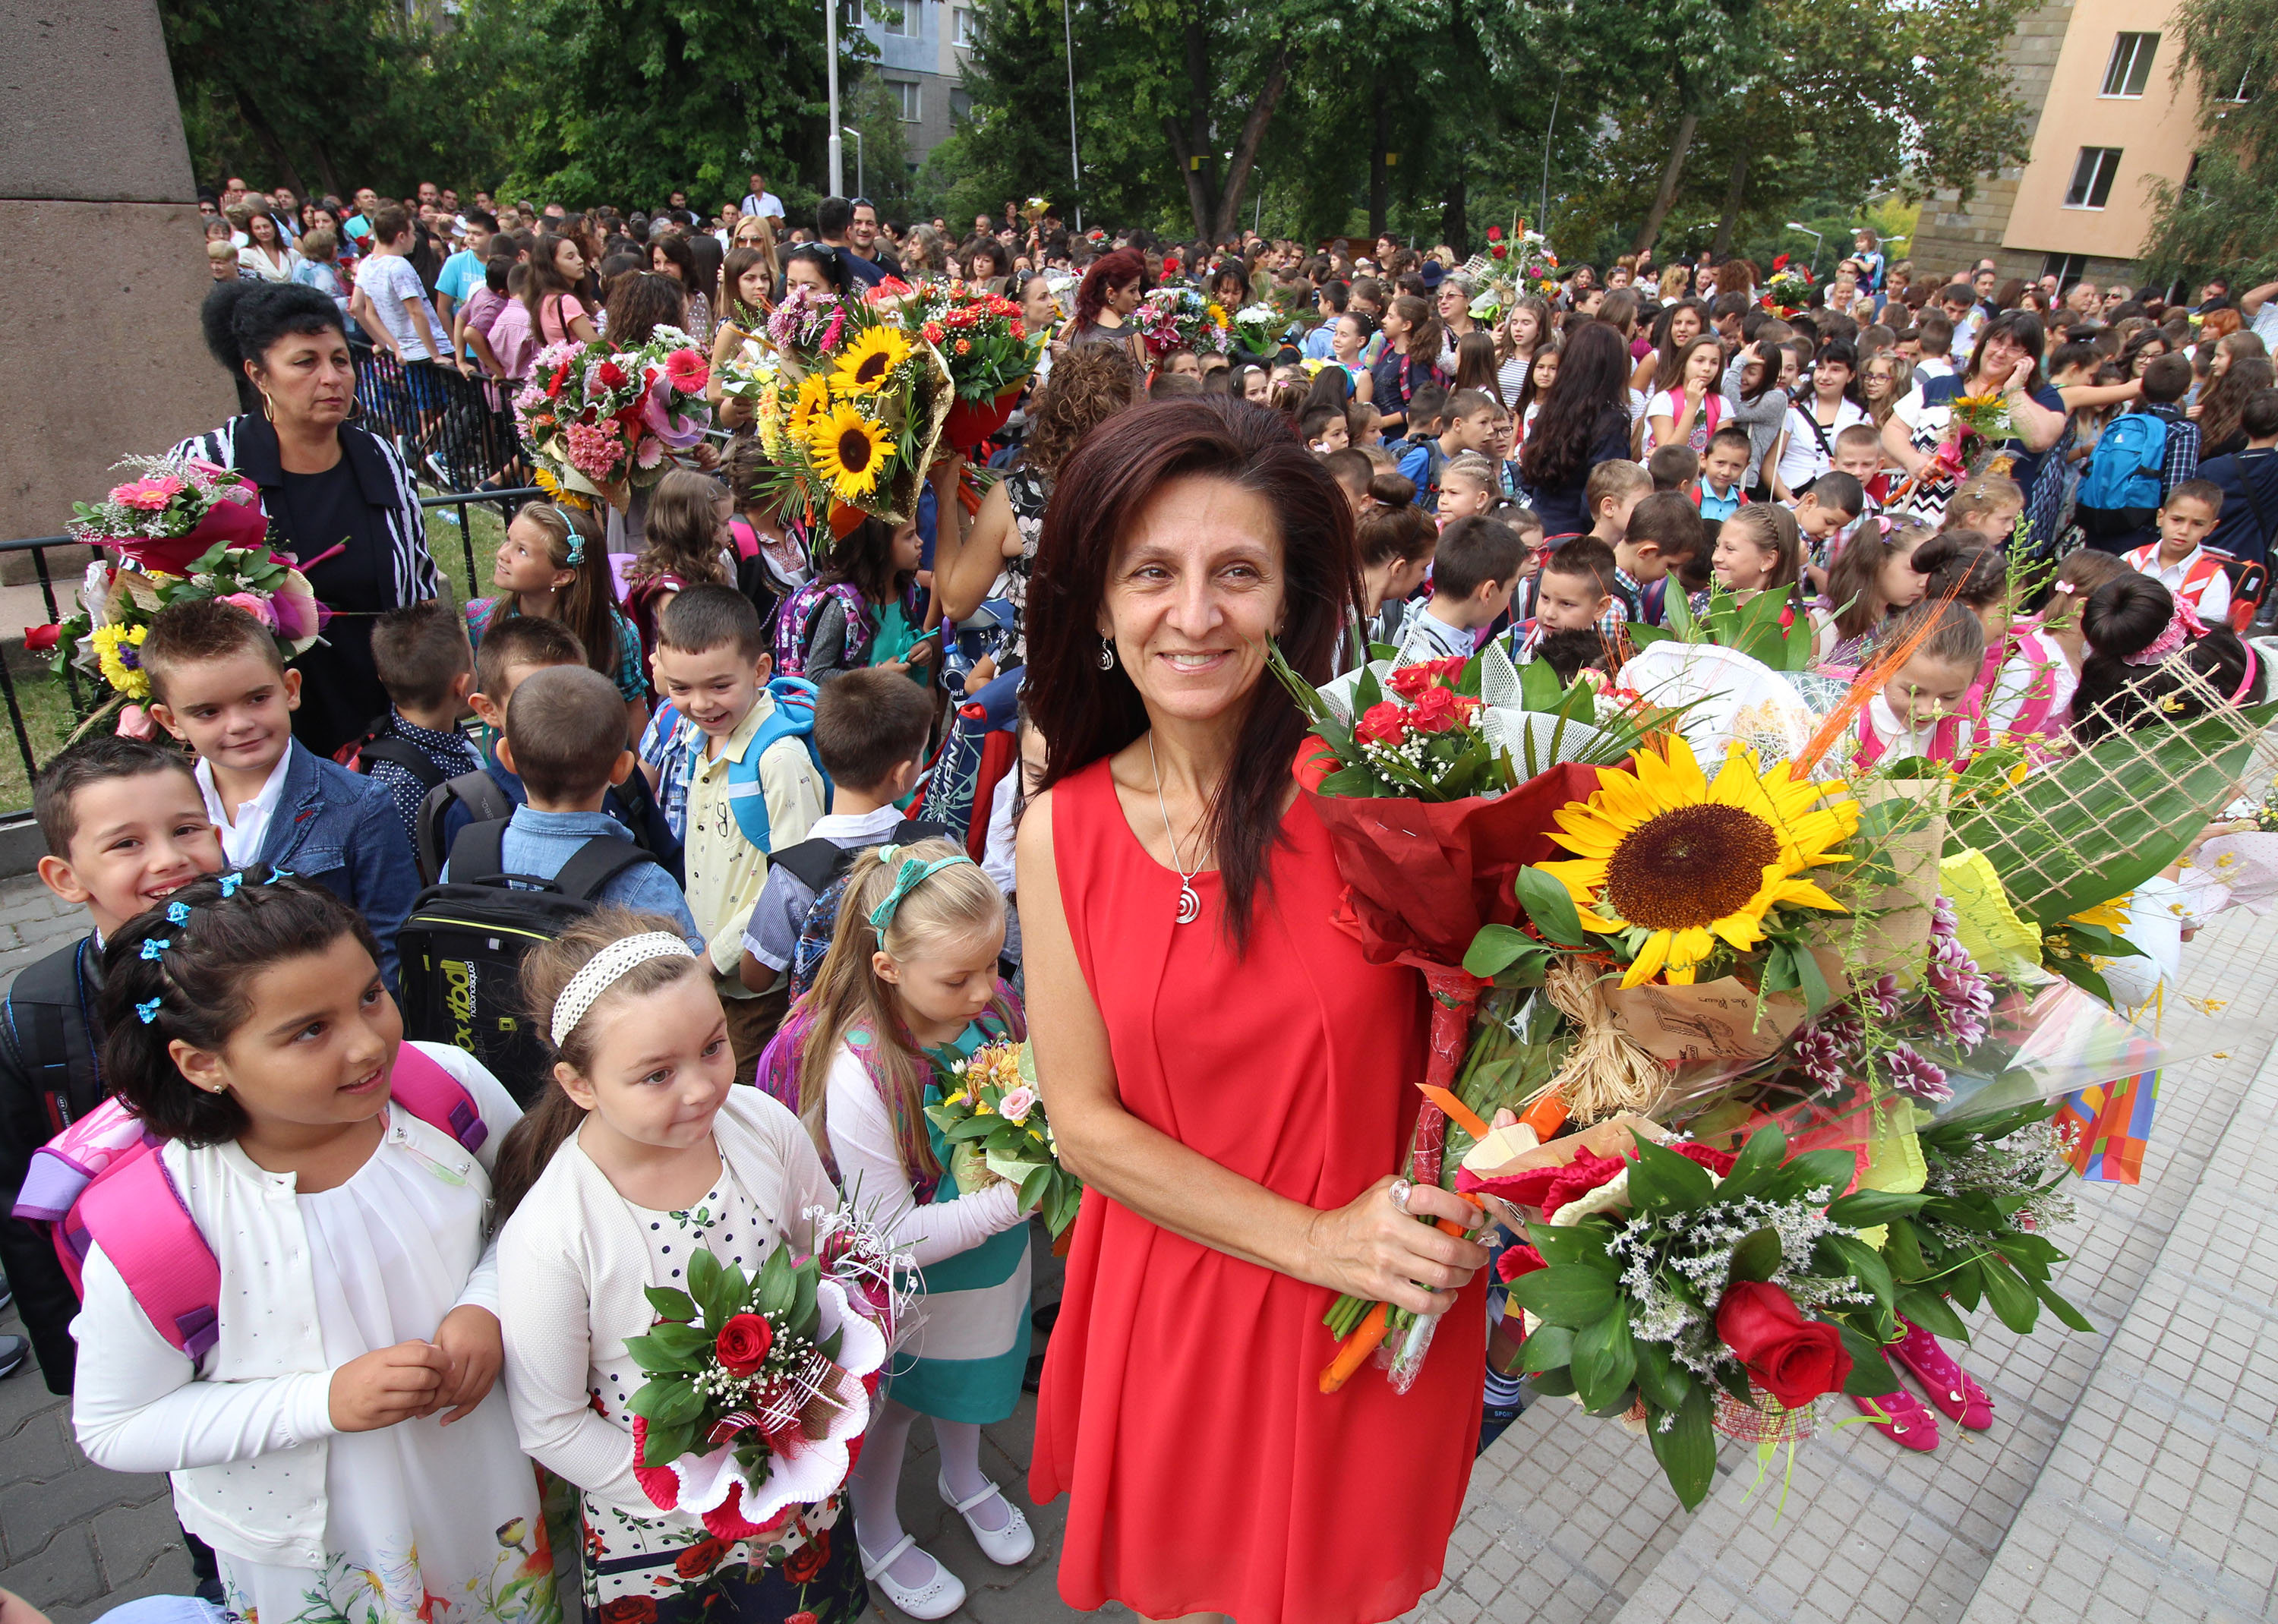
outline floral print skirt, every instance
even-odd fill
[[[764,1546],[757,1541],[723,1541],[699,1527],[677,1527],[677,1520],[648,1520],[584,1499],[581,1579],[587,1624],[851,1624],[869,1605],[851,1517],[838,1496],[799,1515]]]

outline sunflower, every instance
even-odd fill
[[[809,374],[800,382],[785,431],[791,438],[804,439],[809,435],[813,419],[818,414],[828,415],[830,408],[830,397],[828,385],[819,375]]]
[[[831,388],[841,396],[874,395],[884,388],[895,369],[908,358],[913,349],[907,339],[895,328],[880,325],[868,329],[843,352],[829,381]]]
[[[818,414],[807,430],[807,442],[817,473],[829,482],[834,496],[846,503],[873,493],[892,447],[885,431],[852,405],[839,404],[824,416]]]
[[[1670,740],[1666,756],[1642,750],[1634,759],[1635,772],[1606,770],[1588,803],[1571,803],[1556,814],[1559,841],[1579,857],[1540,865],[1568,888],[1586,926],[1605,934],[1640,929],[1647,933],[1621,984],[1632,988],[1660,975],[1670,984],[1690,983],[1722,942],[1743,951],[1762,941],[1764,916],[1782,903],[1838,911],[1841,905],[1802,873],[1814,866],[1848,859],[1831,849],[1856,833],[1859,804],[1846,796],[1823,807],[1814,804],[1836,786],[1791,780],[1787,763],[1761,773],[1754,751],[1732,747],[1711,784],[1682,736]]]
[[[2068,918],[2066,923],[2076,923],[2100,926],[2116,932],[2125,932],[2130,922],[2130,910],[2134,896],[2132,892],[2082,910]]]

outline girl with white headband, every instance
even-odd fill
[[[1025,1034],[1020,1003],[996,974],[1005,931],[1004,896],[979,866],[950,842],[932,840],[862,854],[850,871],[833,940],[807,1000],[814,1019],[800,1056],[800,1115],[847,1188],[924,1270],[927,1297],[923,1323],[903,1350],[850,1483],[865,1569],[899,1611],[919,1620],[942,1619],[964,1603],[964,1584],[901,1529],[895,1495],[914,1415],[930,1416],[940,1452],[939,1497],[962,1515],[982,1552],[997,1564],[1017,1565],[1034,1551],[1034,1538],[1022,1514],[980,1468],[981,1427],[1009,1417],[1019,1404],[1028,1355],[1030,1266],[1025,1215],[1014,1186],[1002,1181],[965,1195],[947,1171],[948,1147],[922,1109],[942,1099],[952,1068],[987,1042]]]
[[[809,1211],[836,1209],[839,1197],[814,1147],[792,1114],[761,1090],[737,1086],[724,1016],[707,969],[667,919],[603,908],[525,957],[522,980],[529,1015],[554,1053],[552,1083],[501,1151],[495,1188],[500,1216],[501,1308],[512,1407],[524,1450],[581,1491],[583,1590],[587,1616],[670,1624],[777,1624],[802,1613],[822,1624],[848,1624],[866,1609],[868,1597],[839,1495],[803,1508],[763,1537],[723,1540],[688,1511],[661,1512],[637,1483],[631,1401],[646,1379],[624,1347],[655,1322],[645,1287],[684,1288],[689,1258],[699,1247],[751,1276],[776,1247],[811,1250]]]

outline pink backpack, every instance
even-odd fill
[[[90,1246],[99,1241],[135,1300],[167,1342],[195,1361],[213,1346],[218,1331],[219,1265],[157,1152],[163,1143],[115,1096],[73,1124],[32,1156],[13,1216],[51,1224],[58,1256],[75,1292],[83,1295],[82,1268]],[[484,1143],[489,1132],[471,1096],[455,1077],[410,1043],[401,1045],[389,1081],[392,1100],[472,1152]]]

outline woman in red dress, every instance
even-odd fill
[[[1357,584],[1349,506],[1277,416],[1238,402],[1183,400],[1122,414],[1062,467],[1031,587],[1029,705],[1051,750],[1044,789],[1025,817],[1017,846],[1029,1003],[1040,1079],[1063,1157],[1088,1185],[1043,1375],[1031,1486],[1036,1499],[1071,1496],[1059,1585],[1068,1604],[1089,1611],[1112,1598],[1150,1618],[1229,1616],[1243,1624],[1364,1624],[1400,1616],[1436,1584],[1466,1485],[1480,1407],[1484,1249],[1415,1220],[1466,1214],[1454,1196],[1418,1187],[1402,1211],[1390,1187],[1418,1103],[1427,1031],[1422,983],[1411,970],[1370,964],[1331,920],[1342,889],[1326,834],[1290,778],[1303,720],[1264,667],[1268,637],[1311,680],[1325,681]],[[1345,1291],[1447,1316],[1419,1381],[1403,1397],[1372,1369],[1331,1396],[1317,1382],[1335,1348],[1321,1315]]]

